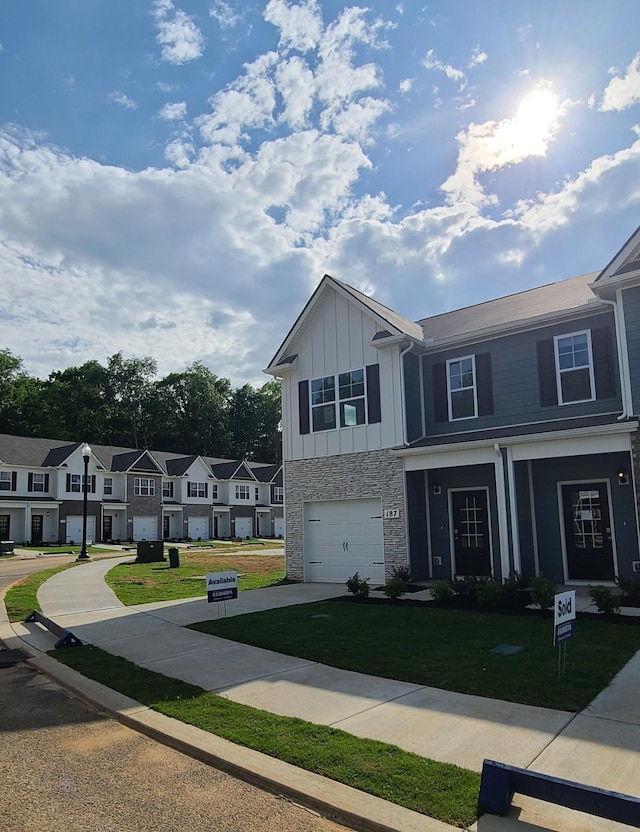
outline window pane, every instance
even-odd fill
[[[328,376],[323,378],[312,380],[311,384],[312,400],[312,405],[316,405],[332,401],[335,401],[335,380],[333,376]]]
[[[338,379],[339,387],[339,399],[345,399],[354,398],[358,396],[364,396],[364,369],[358,370],[340,374]]]
[[[451,397],[452,419],[466,418],[475,416],[475,409],[473,389],[465,390],[452,391]]]
[[[340,417],[341,427],[360,425],[365,423],[365,410],[364,397],[350,401],[340,403]]]
[[[336,427],[335,408],[333,404],[319,407],[315,407],[312,409],[313,421],[313,430],[318,431],[332,429]]]
[[[589,368],[568,371],[561,373],[561,381],[562,399],[563,403],[590,400],[592,395]]]

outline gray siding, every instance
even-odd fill
[[[420,359],[415,354],[407,353],[403,358],[403,364],[405,399],[407,442],[413,442],[423,437],[423,427],[420,379]]]
[[[518,539],[520,548],[521,570],[522,576],[529,577],[535,575],[536,569],[530,494],[528,468],[528,462],[517,462],[514,466],[518,531]]]
[[[428,436],[442,435],[514,425],[565,419],[620,411],[622,407],[619,380],[616,384],[617,396],[586,403],[541,407],[540,400],[536,343],[541,340],[586,329],[594,329],[607,326],[614,327],[613,313],[607,312],[576,321],[516,334],[480,344],[475,347],[465,347],[425,356],[423,362],[426,432]],[[438,363],[474,353],[478,353],[490,352],[491,358],[494,412],[490,416],[447,422],[435,422],[434,413],[433,366]]]
[[[408,471],[406,475],[407,513],[411,576],[413,580],[422,580],[429,578],[428,545],[428,529],[426,507],[426,471]]]
[[[640,286],[624,290],[622,294],[629,361],[632,392],[633,411],[636,415],[640,414]]]

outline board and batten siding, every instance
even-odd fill
[[[623,290],[622,294],[625,326],[627,341],[633,409],[634,416],[640,414],[640,286]]]
[[[333,289],[328,289],[310,315],[289,351],[298,355],[296,369],[283,377],[282,396],[284,433],[283,438],[283,459],[308,459],[394,447],[403,442],[403,419],[402,414],[398,346],[378,350],[370,345],[371,340],[382,328],[354,302],[347,299]],[[366,367],[379,364],[381,419],[378,423],[300,434],[298,388],[299,382]]]
[[[620,411],[622,407],[618,368],[614,367],[615,395],[589,402],[561,405],[541,406],[537,342],[557,336],[591,329],[610,328],[611,344],[615,345],[615,336],[613,313],[606,312],[579,320],[506,336],[502,338],[423,357],[423,378],[426,428],[428,436],[444,435],[464,431],[565,419]],[[436,421],[434,402],[434,365],[472,354],[478,355],[489,353],[490,357],[493,414],[453,421]],[[615,347],[613,345],[613,357],[615,362]]]

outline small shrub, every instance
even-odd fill
[[[495,609],[504,606],[504,587],[501,582],[490,579],[478,583],[476,596],[479,609]]]
[[[453,582],[449,580],[440,580],[430,587],[430,593],[435,601],[445,601],[452,597],[454,594]]]
[[[453,592],[458,596],[469,599],[475,599],[480,581],[479,577],[468,575],[461,577],[455,576],[452,582]]]
[[[554,603],[554,599],[557,589],[556,584],[550,579],[543,575],[539,575],[531,578],[531,593],[532,603],[536,604],[545,609],[553,607]]]
[[[353,576],[349,577],[346,582],[347,589],[357,598],[365,598],[369,596],[370,589],[368,579],[361,578],[357,571]]]
[[[616,577],[616,582],[617,584],[623,592],[624,596],[628,597],[634,606],[640,606],[640,579],[624,578]]]
[[[597,608],[599,613],[611,614],[620,612],[620,598],[614,595],[609,587],[601,586],[590,587],[590,595]]]
[[[530,593],[527,588],[529,581],[517,572],[512,572],[503,582],[503,596],[504,606],[512,609],[526,607],[531,601]]]
[[[384,590],[385,595],[393,600],[396,600],[406,593],[406,582],[401,578],[396,576],[391,578],[385,583]]]
[[[406,564],[401,566],[393,566],[391,571],[393,578],[397,578],[403,581],[407,586],[411,581],[410,569]]]

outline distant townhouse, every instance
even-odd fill
[[[93,445],[88,467],[87,538],[92,541],[185,540],[240,537],[284,537],[282,466],[238,460],[234,461],[194,455],[186,456],[166,452]],[[79,542],[82,538],[84,463],[81,449],[83,443],[0,435],[0,540],[34,544]]]
[[[286,562],[290,579],[342,582],[356,571],[373,582],[384,582],[397,566],[409,565],[413,579],[440,579],[458,575],[495,576],[543,574],[561,583],[608,582],[640,572],[638,529],[638,417],[640,413],[640,228],[601,272],[584,275],[413,322],[350,286],[327,275],[323,278],[265,372],[282,379],[284,475],[287,525]]]

